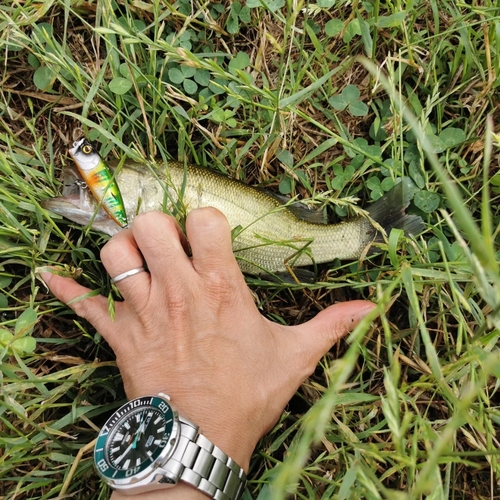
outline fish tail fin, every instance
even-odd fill
[[[391,190],[369,207],[368,212],[371,218],[384,229],[388,235],[393,228],[402,229],[406,236],[416,236],[425,230],[425,225],[420,216],[414,215],[408,215],[405,211],[418,189],[409,177],[403,177],[399,183],[394,186]],[[385,237],[378,231],[374,242],[383,242]]]

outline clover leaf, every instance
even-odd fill
[[[109,88],[113,93],[118,95],[122,95],[126,93],[131,89],[133,85],[131,81],[127,78],[119,77],[114,77],[109,83]]]
[[[464,142],[466,138],[466,135],[463,129],[453,127],[449,127],[441,131],[439,137],[446,149],[454,147]]]
[[[360,91],[355,85],[349,84],[343,89],[341,94],[333,95],[328,101],[335,110],[342,111],[348,108],[348,111],[354,116],[367,116],[369,108],[366,104],[359,100],[360,95]]]
[[[13,352],[17,352],[21,356],[34,352],[36,348],[36,340],[32,337],[28,336],[24,337],[16,338],[8,330],[0,329],[0,348],[4,348],[7,347],[7,351],[12,354]]]
[[[205,118],[209,118],[213,121],[217,123],[225,123],[228,127],[233,128],[237,126],[237,123],[234,117],[235,113],[229,109],[223,109],[219,107],[215,107],[213,111],[205,116]]]
[[[439,207],[441,198],[438,193],[436,193],[423,190],[416,193],[414,197],[413,202],[417,208],[421,210],[425,213],[431,213],[435,211]]]
[[[390,177],[385,178],[381,181],[379,178],[374,176],[370,178],[366,181],[366,185],[370,190],[370,195],[371,199],[376,200],[382,197],[384,193],[388,191],[394,187],[394,182]]]
[[[384,192],[379,178],[377,177],[372,177],[366,181],[366,187],[368,187],[370,191],[370,195],[371,199],[376,200],[382,197]]]
[[[243,71],[250,63],[250,58],[246,52],[239,51],[235,57],[231,59],[228,66],[229,70],[233,75],[237,74],[238,70]]]
[[[354,166],[351,164],[346,166],[345,168],[340,165],[337,164],[333,166],[334,177],[330,182],[331,189],[339,190],[339,191],[343,189],[346,184],[351,180],[354,174],[355,170]]]
[[[245,5],[249,8],[267,7],[268,11],[275,12],[282,8],[285,4],[285,0],[270,0],[266,1],[256,0],[247,0]]]
[[[186,65],[172,66],[168,71],[168,79],[174,84],[180,86],[181,84],[186,93],[190,95],[196,94],[200,85],[204,87],[208,86],[210,82],[210,74],[207,70],[202,70]]]
[[[335,36],[343,31],[344,27],[344,22],[339,19],[335,18],[330,20],[325,24],[325,33],[328,37],[332,37]]]
[[[36,349],[36,340],[31,337],[31,333],[37,321],[37,316],[36,311],[31,308],[27,308],[18,318],[15,325],[14,334],[6,329],[0,329],[0,349],[6,349],[8,353],[12,354],[15,352],[21,356],[31,353]]]
[[[250,15],[250,9],[248,5],[242,6],[240,2],[236,1],[231,4],[230,12],[226,24],[226,29],[228,33],[233,34],[237,34],[239,31],[239,27],[240,21],[244,24],[249,23],[251,18]]]
[[[382,150],[380,146],[374,145],[369,145],[366,139],[361,137],[357,137],[352,143],[357,146],[357,148],[361,149],[365,154],[375,157],[380,157],[381,159],[382,154]],[[349,147],[345,146],[344,145],[344,149],[350,158],[354,158],[360,153]]]

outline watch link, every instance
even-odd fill
[[[94,451],[94,457],[96,468],[100,476],[114,489],[126,495],[134,495],[145,492],[175,486],[179,480],[191,485],[210,497],[219,500],[240,500],[246,485],[246,476],[243,470],[229,457],[200,433],[197,426],[179,415],[172,407],[168,396],[161,393],[154,396],[141,397],[131,400],[117,410],[108,420],[99,434]]]

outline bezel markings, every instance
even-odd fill
[[[117,410],[108,420],[102,429],[99,435],[95,446],[94,455],[94,462],[98,473],[105,479],[111,483],[120,484],[125,484],[145,478],[155,469],[154,465],[158,462],[162,462],[166,460],[172,451],[171,438],[176,436],[178,431],[178,423],[175,414],[168,401],[158,396],[136,398],[130,401]],[[114,435],[110,432],[127,417],[131,411],[135,410],[142,407],[150,407],[161,412],[164,422],[165,428],[163,436],[158,446],[151,455],[138,466],[126,470],[117,468],[111,464],[107,456],[107,448],[113,444],[108,442],[109,437]]]

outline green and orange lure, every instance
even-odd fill
[[[124,228],[128,225],[126,213],[122,197],[117,183],[113,176],[113,173],[93,147],[84,137],[73,143],[73,147],[69,149],[69,153],[76,165],[81,176],[97,201],[101,204],[103,208],[108,214],[120,227]]]

